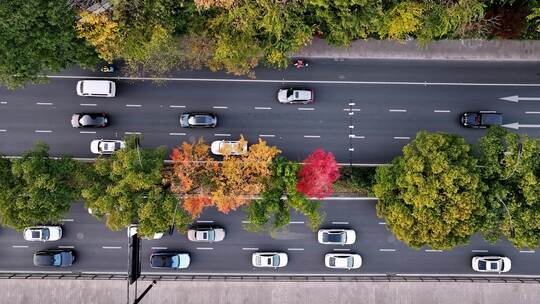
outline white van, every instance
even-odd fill
[[[113,81],[105,80],[82,80],[78,82],[76,88],[77,94],[78,96],[101,97],[115,97],[116,91],[116,86]]]

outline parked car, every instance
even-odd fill
[[[219,140],[212,142],[211,147],[211,152],[216,155],[221,155],[228,154],[237,156],[246,154],[248,151],[248,144],[246,140],[242,146],[240,141]]]
[[[45,266],[64,267],[68,267],[72,265],[75,260],[75,256],[73,250],[65,249],[53,249],[49,250],[38,251],[34,254],[33,261],[35,266]]]
[[[106,127],[108,124],[108,118],[107,114],[103,113],[74,113],[71,119],[71,123],[74,128],[99,127]]]
[[[318,242],[322,244],[337,245],[347,245],[354,244],[356,239],[356,235],[355,230],[351,229],[320,229],[318,232]]]
[[[217,116],[211,113],[201,112],[192,112],[190,113],[183,113],[180,118],[180,123],[181,127],[186,128],[213,128],[217,126]]]
[[[82,80],[78,82],[76,88],[77,94],[78,96],[91,97],[115,97],[116,91],[116,85],[113,81],[107,80]]]
[[[486,128],[493,125],[502,125],[503,121],[503,117],[501,113],[489,112],[464,112],[461,117],[461,124],[466,127],[473,128]]]
[[[214,227],[207,227],[203,228],[193,228],[188,231],[188,240],[195,242],[216,242],[223,241],[226,234],[224,228]]]
[[[61,239],[62,235],[62,228],[59,226],[37,226],[35,227],[29,227],[24,229],[23,234],[25,240],[30,241],[56,241]]]
[[[252,265],[255,267],[268,268],[272,268],[285,267],[288,262],[288,257],[286,253],[270,252],[257,252],[252,254]]]
[[[474,271],[481,272],[494,272],[499,273],[506,272],[510,271],[511,267],[511,261],[509,258],[500,256],[476,256],[472,258],[472,267]]]
[[[325,256],[325,266],[329,268],[342,269],[357,269],[361,267],[362,263],[362,259],[359,254],[345,253],[327,253]]]
[[[283,88],[278,91],[277,98],[280,103],[291,104],[308,104],[314,102],[314,94],[313,90],[309,89],[299,89],[287,88]]]
[[[107,140],[102,139],[98,140],[92,140],[90,146],[91,153],[103,155],[108,155],[112,154],[118,150],[125,148],[126,143],[122,140]]]
[[[156,252],[151,254],[150,260],[150,264],[151,268],[159,268],[180,269],[184,269],[189,267],[190,263],[190,258],[189,254],[185,253],[177,252]]]

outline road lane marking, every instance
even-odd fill
[[[82,103],[81,102],[80,106],[97,106],[97,104]]]
[[[196,247],[197,250],[212,250],[215,248],[211,247]]]
[[[169,105],[170,108],[186,108],[186,106],[182,105]]]
[[[259,248],[249,247],[244,247],[246,248],[242,248],[242,250],[251,251],[255,251],[259,250]]]
[[[379,225],[386,225],[386,222],[378,222]]]
[[[307,138],[320,138],[320,136],[318,135],[305,135],[302,137]]]
[[[127,104],[124,106],[129,107],[142,107],[142,105],[138,104]]]
[[[540,114],[540,111],[526,111],[525,114]]]
[[[348,103],[349,106],[353,106],[357,105],[353,102]]]
[[[73,249],[76,247],[74,246],[58,246],[58,248],[63,249]]]
[[[397,250],[395,249],[379,249],[380,252],[394,252]]]
[[[214,223],[214,221],[212,220],[198,220],[195,222],[200,223]]]
[[[33,132],[38,133],[51,133],[54,131],[50,130],[36,130]]]
[[[62,222],[74,222],[74,219],[61,219]]]
[[[245,224],[252,223],[250,221],[242,220],[241,222]]]
[[[272,138],[276,136],[272,134],[259,134],[259,137],[272,137]]]
[[[480,253],[486,253],[489,251],[487,250],[471,250],[471,252]]]
[[[302,221],[290,221],[289,224],[303,224],[306,222]]]
[[[26,245],[13,245],[12,248],[27,248],[30,246]]]
[[[349,134],[349,138],[358,139],[365,139],[365,136],[359,136],[351,134]]]
[[[427,249],[426,248],[425,252],[434,252],[439,253],[444,251],[441,250]]]
[[[452,111],[448,110],[439,110],[437,109],[433,111],[436,113],[449,113]]]
[[[47,102],[36,102],[36,105],[47,105],[48,106],[53,105],[53,103]]]
[[[270,110],[273,108],[269,107],[254,107],[255,110]]]
[[[81,134],[96,134],[96,131],[80,131]]]
[[[350,251],[350,249],[348,248],[335,248],[332,250],[337,251]]]
[[[288,251],[304,251],[304,248],[287,248]]]
[[[231,134],[227,134],[217,133],[213,135],[216,136],[227,137],[231,136]]]
[[[300,111],[312,111],[316,109],[312,108],[308,108],[302,107],[297,109]]]
[[[333,222],[332,223],[332,224],[337,225],[347,225],[350,223],[346,221],[335,221]]]
[[[7,130],[5,129],[0,129],[0,132],[7,132]]]
[[[119,246],[102,246],[103,249],[120,249],[123,247]]]
[[[349,129],[354,129],[354,125],[349,125]]]
[[[351,108],[347,108],[343,109],[343,111],[354,112],[359,112],[362,110],[359,108],[355,108],[349,109]]]
[[[218,109],[228,109],[228,107],[226,106],[214,106],[211,108]]]
[[[4,102],[0,102],[0,104],[7,104],[9,102],[2,101]]]
[[[169,248],[167,247],[151,247],[151,250],[166,250]]]
[[[408,140],[411,138],[409,137],[401,137],[397,136],[399,137],[393,137],[394,139],[399,140]]]
[[[169,135],[174,136],[184,136],[187,134],[185,133],[179,133],[171,132],[173,133],[169,133]]]
[[[350,152],[354,151],[354,148],[349,148],[348,151],[352,151]]]
[[[389,109],[389,112],[407,112],[407,110],[405,109]]]
[[[535,253],[535,250],[521,250],[518,252],[522,253],[526,253],[533,254]]]
[[[129,135],[139,135],[142,133],[140,132],[124,132],[124,134]]]

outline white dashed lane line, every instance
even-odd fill
[[[298,108],[299,111],[313,111],[316,109],[314,108],[309,108],[301,107],[303,108]]]
[[[378,222],[379,225],[386,225],[386,222]]]
[[[103,249],[120,249],[123,247],[119,246],[102,246]]]
[[[93,104],[81,103],[80,106],[97,106],[97,104]]]
[[[185,133],[176,133],[172,132],[174,133],[169,133],[169,135],[174,136],[184,136],[187,134]]]
[[[304,251],[304,248],[287,248],[288,251]]]
[[[395,252],[396,250],[397,249],[393,249],[383,248],[384,249],[379,249],[380,252]]]
[[[63,249],[73,249],[76,247],[74,246],[58,246],[58,248]]]
[[[332,250],[337,251],[349,251],[352,249],[346,248],[335,248]]]
[[[489,251],[487,250],[480,250],[474,249],[476,250],[471,250],[471,252],[476,253],[486,253]]]
[[[49,106],[53,105],[53,103],[47,102],[36,102],[36,105],[42,105]]]
[[[440,253],[444,251],[441,250],[427,249],[426,248],[425,252],[429,252]]]
[[[65,222],[74,222],[74,219],[63,219],[60,221]]]
[[[399,140],[408,140],[411,138],[409,137],[404,137],[396,136],[398,137],[393,137],[394,139]]]
[[[124,132],[124,134],[129,135],[139,135],[142,133],[140,132]]]
[[[347,225],[350,223],[347,221],[335,221],[333,222],[332,223],[332,224],[337,225]]]
[[[12,248],[27,248],[30,246],[24,245],[13,245]]]
[[[167,247],[151,247],[152,250],[166,250],[169,248]]]
[[[231,135],[232,134],[227,134],[218,133],[214,134],[214,136],[219,137],[230,137]]]
[[[1,104],[7,104],[8,102],[3,101],[1,102],[0,103]]]
[[[242,248],[242,250],[249,251],[255,251],[259,250],[259,248],[249,247],[246,247]]]
[[[196,223],[214,223],[214,221],[210,220],[197,220]]]
[[[197,250],[212,250],[215,248],[209,247],[196,247]]]
[[[538,111],[526,111],[525,114],[540,114],[540,112]]]
[[[320,138],[320,135],[305,135],[302,137],[307,138]]]
[[[7,130],[5,129],[0,129],[0,132],[7,132]]]
[[[359,136],[351,134],[349,134],[349,138],[356,139],[365,139],[365,136]]]
[[[273,108],[269,107],[254,107],[255,110],[270,110]]]
[[[228,107],[226,106],[214,106],[211,108],[216,109],[228,109]]]
[[[252,223],[249,221],[244,220],[242,221],[241,222],[241,223],[246,224]]]
[[[169,105],[170,108],[186,108],[186,106],[182,105]]]
[[[33,132],[38,133],[51,133],[54,131],[50,130],[36,130]]]
[[[362,110],[359,108],[354,108],[350,109],[348,108],[344,108],[343,111],[354,112],[359,112]]]
[[[259,137],[275,137],[275,135],[269,134],[259,134]]]
[[[389,109],[389,112],[407,112],[407,110],[405,109]]]
[[[129,107],[135,107],[138,108],[143,106],[139,104],[127,104],[124,106]]]
[[[452,111],[448,110],[443,110],[435,109],[434,112],[437,113],[449,113]]]
[[[518,252],[523,253],[534,254],[535,252],[535,250],[521,250]]]
[[[96,131],[80,131],[80,134],[96,134]]]
[[[290,221],[289,225],[290,224],[303,224],[306,222],[302,221]]]

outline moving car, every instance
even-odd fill
[[[501,113],[491,112],[464,112],[461,117],[461,124],[466,127],[473,128],[486,128],[493,125],[502,125],[502,121],[503,117]]]
[[[180,118],[180,123],[181,127],[186,128],[213,128],[217,126],[217,116],[211,113],[201,112],[191,112],[189,113],[183,113]]]
[[[189,267],[190,263],[190,258],[189,254],[185,253],[175,252],[156,252],[151,254],[150,260],[150,264],[151,268],[159,268],[180,269],[184,269]]]
[[[102,139],[98,140],[92,140],[91,143],[90,148],[92,153],[97,154],[104,155],[108,155],[112,154],[116,151],[125,148],[126,143],[122,140],[107,140]]]
[[[45,266],[64,267],[68,267],[72,265],[75,260],[75,258],[73,250],[65,249],[53,249],[49,250],[38,251],[34,254],[33,261],[35,266]]]
[[[362,259],[359,254],[345,253],[327,253],[325,256],[325,266],[329,268],[340,269],[357,269],[361,267],[362,263]]]
[[[109,80],[82,80],[77,82],[76,90],[78,96],[91,97],[115,97],[116,91],[116,86],[114,82]]]
[[[36,227],[29,227],[24,229],[23,234],[25,240],[30,241],[56,241],[61,239],[62,235],[62,228],[59,226],[38,226]]]
[[[332,244],[341,245],[347,245],[354,244],[356,239],[356,235],[355,230],[351,229],[320,229],[318,232],[318,242],[322,244],[327,244],[334,245]]]
[[[196,228],[188,230],[188,240],[195,242],[218,242],[224,239],[226,234],[224,228],[214,227],[208,227],[204,228]]]
[[[240,141],[219,140],[212,142],[211,147],[211,152],[216,155],[221,155],[228,154],[236,156],[243,155],[248,152],[248,145],[246,140],[242,146]]]
[[[474,271],[481,272],[494,272],[499,273],[506,272],[510,271],[511,267],[511,261],[509,258],[500,256],[476,256],[472,258],[472,267]]]
[[[277,98],[280,103],[293,104],[308,104],[314,102],[314,94],[313,90],[309,89],[299,89],[287,88],[283,88],[278,91]]]
[[[267,268],[269,267],[273,268],[284,267],[288,264],[288,257],[286,253],[270,252],[257,252],[252,254],[252,265],[255,267]]]
[[[74,128],[99,127],[106,127],[108,124],[108,118],[107,114],[103,113],[74,113],[71,119],[71,123]]]

